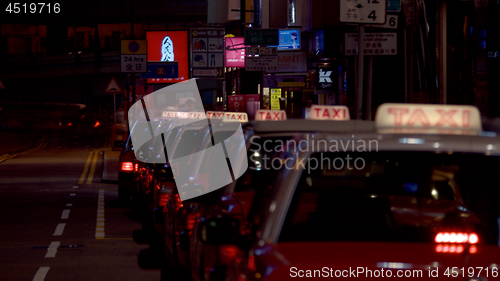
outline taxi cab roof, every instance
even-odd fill
[[[296,119],[288,119],[290,120],[276,121],[251,121],[249,122],[256,133],[279,132],[321,132],[323,131],[344,133],[365,132],[375,131],[375,125],[373,121],[363,120],[335,121],[316,120]]]
[[[376,141],[379,149],[389,151],[430,151],[447,153],[464,152],[483,153],[487,155],[500,154],[500,138],[496,132],[483,131],[479,111],[475,106],[452,105],[397,104],[386,103],[380,106],[377,111],[374,125],[377,130],[365,131],[365,135],[350,135],[355,141],[372,140]],[[339,138],[339,134],[333,134],[326,132],[321,132],[314,136],[315,140],[333,141]]]

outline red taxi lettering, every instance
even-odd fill
[[[444,125],[448,123],[452,127],[457,127],[457,124],[454,122],[453,117],[453,116],[456,112],[456,110],[451,110],[447,112],[443,110],[439,109],[435,110],[437,111],[441,118],[438,122],[437,121],[436,127],[439,127]]]
[[[425,126],[429,126],[430,125],[429,121],[426,116],[424,112],[420,109],[416,109],[412,114],[409,119],[408,124],[409,126],[413,126],[416,122],[420,122],[421,124]]]
[[[393,124],[396,126],[406,126],[411,127],[419,124],[423,126],[427,126],[442,127],[447,125],[454,128],[459,127],[467,128],[470,127],[471,121],[471,114],[469,110],[462,110],[461,126],[455,121],[457,121],[454,117],[458,110],[454,109],[450,110],[436,109],[435,110],[439,118],[435,124],[431,124],[427,115],[423,109],[418,108],[411,111],[407,108],[388,108],[387,113],[393,116]],[[403,121],[403,117],[408,114],[410,114],[406,122]],[[427,112],[429,114],[433,114],[428,112]]]
[[[469,127],[470,125],[470,111],[468,110],[464,110],[462,116],[462,121],[463,127]]]
[[[397,127],[398,126],[402,125],[403,119],[403,115],[408,113],[409,111],[409,109],[403,108],[389,108],[388,111],[389,114],[394,114],[394,123]]]

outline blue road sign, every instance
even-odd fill
[[[148,69],[147,73],[143,73],[141,74],[141,78],[178,78],[178,62],[176,61],[174,62],[148,62]]]

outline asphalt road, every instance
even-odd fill
[[[136,280],[160,280],[160,271],[154,267],[155,256],[151,255],[148,244],[139,244],[141,223],[135,219],[127,206],[120,206],[117,201],[117,185],[113,181],[115,164],[117,153],[91,145],[65,143],[54,137],[48,137],[37,149],[17,155],[0,163],[0,280]],[[108,166],[104,174],[106,179],[102,181],[103,169]],[[108,160],[105,166],[102,159]]]

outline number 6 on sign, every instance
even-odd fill
[[[384,24],[386,21],[387,1],[379,0],[340,0],[340,22],[361,23],[380,24]]]

